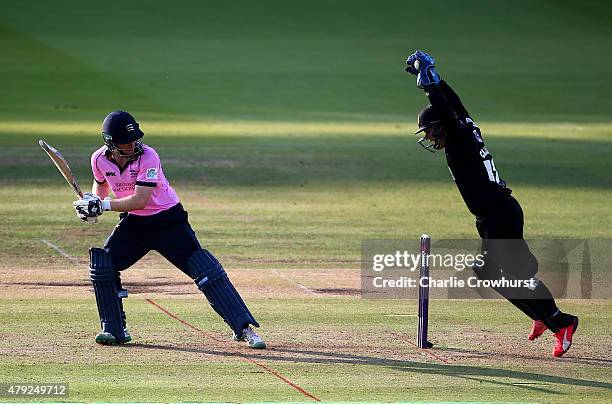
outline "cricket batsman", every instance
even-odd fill
[[[114,111],[105,118],[102,125],[102,137],[105,144],[91,155],[91,164],[94,180],[91,193],[87,193],[73,204],[79,217],[84,221],[91,221],[105,211],[122,212],[118,223],[102,248],[93,247],[89,250],[90,260],[90,276],[94,290],[102,329],[95,339],[96,343],[108,345],[126,343],[132,340],[126,325],[126,317],[121,299],[128,296],[121,284],[120,272],[130,267],[151,250],[155,250],[192,279],[216,312],[232,329],[235,341],[245,341],[250,348],[261,349],[266,347],[265,343],[250,327],[259,325],[230,281],[223,267],[211,252],[201,247],[188,221],[188,216],[175,192],[164,175],[159,156],[153,148],[142,143],[143,133],[135,119],[126,111]],[[111,190],[116,199],[107,198]]]
[[[517,288],[502,287],[494,289],[533,320],[531,331],[528,336],[529,341],[539,337],[548,329],[554,333],[556,343],[552,351],[553,356],[560,357],[571,347],[573,335],[578,327],[578,317],[561,312],[550,292],[543,282],[537,279],[538,263],[523,238],[523,210],[499,175],[491,154],[485,146],[480,130],[470,116],[457,95],[436,71],[433,58],[424,52],[417,51],[408,57],[406,71],[417,76],[417,87],[423,89],[431,103],[418,113],[418,133],[425,135],[417,142],[429,151],[444,150],[450,172],[469,210],[476,218],[476,226],[482,241],[482,253],[485,257],[483,265],[473,268],[479,279],[502,279],[529,280],[528,286]]]

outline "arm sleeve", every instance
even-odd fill
[[[457,126],[457,119],[470,117],[460,100],[458,96],[443,79],[438,85],[430,85],[425,87],[425,92],[431,103],[439,112],[441,115],[441,119],[447,126]]]
[[[141,157],[140,166],[136,179],[136,185],[151,187],[156,187],[162,176],[161,171],[161,163],[159,157],[155,151],[151,149],[148,149],[145,154]]]
[[[103,174],[98,167],[97,163],[97,159],[101,156],[98,152],[92,154],[91,161],[91,165],[94,179],[97,183],[101,184],[107,181]]]
[[[444,81],[440,81],[440,88],[442,92],[443,92],[456,115],[462,118],[470,117],[468,111],[466,110],[459,97],[449,85]]]

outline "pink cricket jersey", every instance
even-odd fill
[[[93,174],[95,181],[101,184],[107,181],[116,197],[121,198],[134,194],[136,185],[155,188],[147,204],[144,209],[131,211],[128,213],[143,216],[150,216],[170,208],[179,203],[179,199],[163,173],[159,156],[153,148],[143,144],[143,154],[120,170],[118,166],[106,156],[107,147],[103,146],[92,154],[91,163]]]

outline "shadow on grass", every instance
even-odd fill
[[[134,347],[155,350],[163,350],[177,352],[185,352],[227,357],[233,357],[274,362],[283,362],[303,364],[315,364],[338,365],[342,364],[376,366],[407,372],[446,376],[500,385],[516,387],[553,394],[560,394],[559,392],[541,387],[533,386],[537,384],[558,384],[562,385],[600,388],[612,390],[612,384],[605,382],[549,375],[513,370],[490,367],[428,363],[363,355],[338,353],[303,349],[273,348],[255,353],[246,353],[235,350],[219,351],[208,349],[161,345],[130,344],[122,347],[127,349]],[[500,378],[517,379],[517,382],[504,382],[487,378]],[[529,379],[529,384],[523,381]],[[292,356],[282,355],[291,354]]]
[[[282,136],[172,136],[162,139],[153,136],[146,141],[160,153],[165,173],[172,184],[201,184],[225,186],[265,186],[352,185],[414,183],[451,183],[443,153],[431,154],[420,149],[411,135],[405,137],[389,134],[376,135]],[[502,176],[511,188],[516,185],[551,186],[608,189],[612,183],[612,166],[609,157],[612,152],[612,143],[601,141],[584,142],[569,139],[522,138],[509,135],[492,137],[487,142]],[[39,183],[57,177],[55,170],[36,143],[37,138],[30,135],[3,135],[5,146],[0,148],[0,182]],[[91,177],[89,157],[99,145],[98,139],[92,136],[84,141],[71,136],[53,135],[44,138],[60,149],[81,182],[87,183]]]
[[[457,348],[450,348],[436,347],[435,350],[451,354],[456,353],[460,353],[472,355],[473,357],[492,358],[498,358],[519,359],[532,360],[533,356],[524,355],[513,353],[512,354],[501,352],[485,352],[473,350]],[[612,366],[612,359],[585,357],[568,357],[561,359],[564,362],[568,362],[588,365],[609,367]],[[550,357],[548,358],[538,358],[539,361],[545,361],[553,363],[560,361],[560,359]]]

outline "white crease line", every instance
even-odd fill
[[[415,314],[383,314],[384,317],[416,317],[419,315]]]
[[[289,277],[275,269],[271,270],[277,275],[293,283],[306,292],[314,296],[320,297],[323,295],[322,294],[315,291],[303,284],[297,281],[290,277]]]
[[[296,285],[303,290],[309,294],[319,297],[323,295],[315,291],[303,284],[291,278],[273,268],[274,273]],[[71,256],[59,247],[45,239],[39,240],[57,252],[64,257],[68,259],[76,265],[81,266],[81,262],[75,257]]]
[[[61,255],[69,260],[78,266],[82,266],[82,264],[77,258],[70,255],[65,252],[64,250],[45,239],[43,239],[39,240],[57,252]]]

